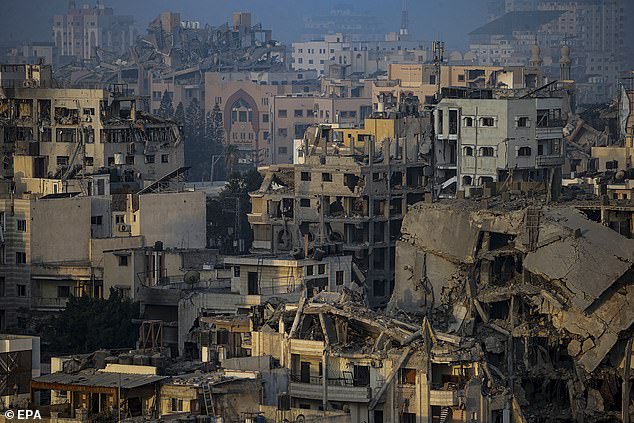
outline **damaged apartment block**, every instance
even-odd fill
[[[259,169],[265,178],[259,190],[250,194],[253,208],[249,220],[254,232],[253,251],[261,253],[290,253],[297,256],[319,256],[342,253],[353,256],[353,279],[364,288],[371,304],[375,306],[385,305],[392,291],[395,249],[395,242],[400,233],[400,225],[408,206],[423,200],[426,192],[430,192],[432,119],[428,112],[419,111],[419,105],[415,98],[406,97],[395,106],[393,111],[382,111],[365,120],[364,129],[348,129],[335,124],[322,124],[309,127],[302,140],[295,143],[296,159],[294,165],[274,165]]]
[[[108,91],[99,89],[11,88],[0,88],[0,135],[4,140],[0,159],[4,162],[3,175],[10,178],[14,175],[16,157],[22,157],[30,163],[28,169],[15,175],[27,178],[52,178],[62,181],[94,174],[108,174],[110,168],[117,168],[111,175],[113,182],[137,182],[141,180],[155,180],[185,165],[179,125],[174,122],[154,116],[140,110],[144,99],[140,96],[132,95],[126,84],[113,84]],[[80,191],[84,193],[92,193],[85,185]]]
[[[573,207],[562,205],[546,207],[519,202],[504,202],[487,208],[475,202],[455,200],[447,203],[417,204],[404,219],[402,240],[397,243],[396,285],[389,309],[425,315],[435,328],[455,336],[463,344],[470,344],[471,364],[480,371],[467,377],[468,385],[479,384],[482,394],[480,409],[482,421],[501,422],[512,416],[514,421],[599,421],[603,419],[626,421],[632,399],[629,388],[632,347],[632,312],[634,265],[634,241],[623,237],[603,225],[588,220],[582,212]],[[463,410],[452,408],[453,421],[468,421],[458,417]]]

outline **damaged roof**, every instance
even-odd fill
[[[545,222],[540,226],[539,241],[536,251],[528,253],[524,260],[524,267],[532,273],[539,275],[558,284],[563,294],[580,310],[586,310],[611,286],[630,271],[634,265],[634,240],[626,238],[598,223],[589,220],[578,210],[571,208],[557,208],[543,211]]]
[[[33,379],[32,385],[37,388],[45,388],[49,385],[65,386],[69,387],[86,387],[111,388],[132,389],[161,381],[167,378],[166,376],[149,375],[141,374],[129,374],[105,372],[93,370],[86,370],[72,374],[58,372],[38,377]]]

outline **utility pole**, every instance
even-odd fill
[[[240,234],[240,213],[241,209],[240,202],[240,197],[236,196],[226,197],[231,200],[235,200],[235,205],[233,209],[223,209],[224,212],[230,213],[234,213],[234,231],[233,242],[234,252],[242,252],[240,244],[241,239],[239,238]]]
[[[220,155],[212,155],[211,160],[210,178],[210,182],[213,182],[214,180],[214,170],[215,164],[222,158],[226,156],[223,154]]]

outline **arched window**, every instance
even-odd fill
[[[464,126],[467,127],[473,127],[473,117],[464,117]]]
[[[480,150],[480,156],[487,157],[493,157],[494,155],[494,148],[492,147],[481,147]]]
[[[492,184],[494,181],[493,177],[488,176],[484,176],[479,178],[479,185],[482,186],[489,184]]]
[[[473,156],[473,147],[469,146],[465,146],[463,150],[463,155],[466,156]]]
[[[470,186],[472,183],[472,177],[470,176],[463,176],[462,181],[462,185],[465,186]]]
[[[520,147],[518,150],[518,156],[527,157],[527,156],[531,156],[532,154],[531,148],[527,146],[523,146],[525,147]]]
[[[241,98],[234,103],[231,108],[231,117],[232,123],[238,122],[243,123],[252,122],[253,118],[253,109],[245,100]]]

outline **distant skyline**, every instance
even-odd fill
[[[254,23],[261,22],[265,28],[272,28],[274,38],[289,43],[299,39],[302,33],[304,16],[327,13],[333,5],[352,4],[356,11],[377,16],[384,20],[384,31],[398,31],[401,20],[401,1],[370,0],[364,1],[341,1],[331,0],[320,2],[300,0],[101,0],[102,4],[115,9],[115,13],[134,16],[138,27],[142,34],[148,23],[162,11],[178,11],[184,20],[195,20],[215,26],[230,21],[232,11],[251,11],[254,17]],[[430,40],[441,38],[449,49],[467,47],[468,33],[486,22],[487,14],[484,0],[418,0],[409,2],[409,28],[413,39]],[[66,12],[69,0],[2,0],[3,12],[0,17],[0,42],[5,43],[13,40],[28,41],[52,41],[51,32],[52,15]],[[76,5],[86,4],[95,5],[95,0],[84,1],[76,0]]]

